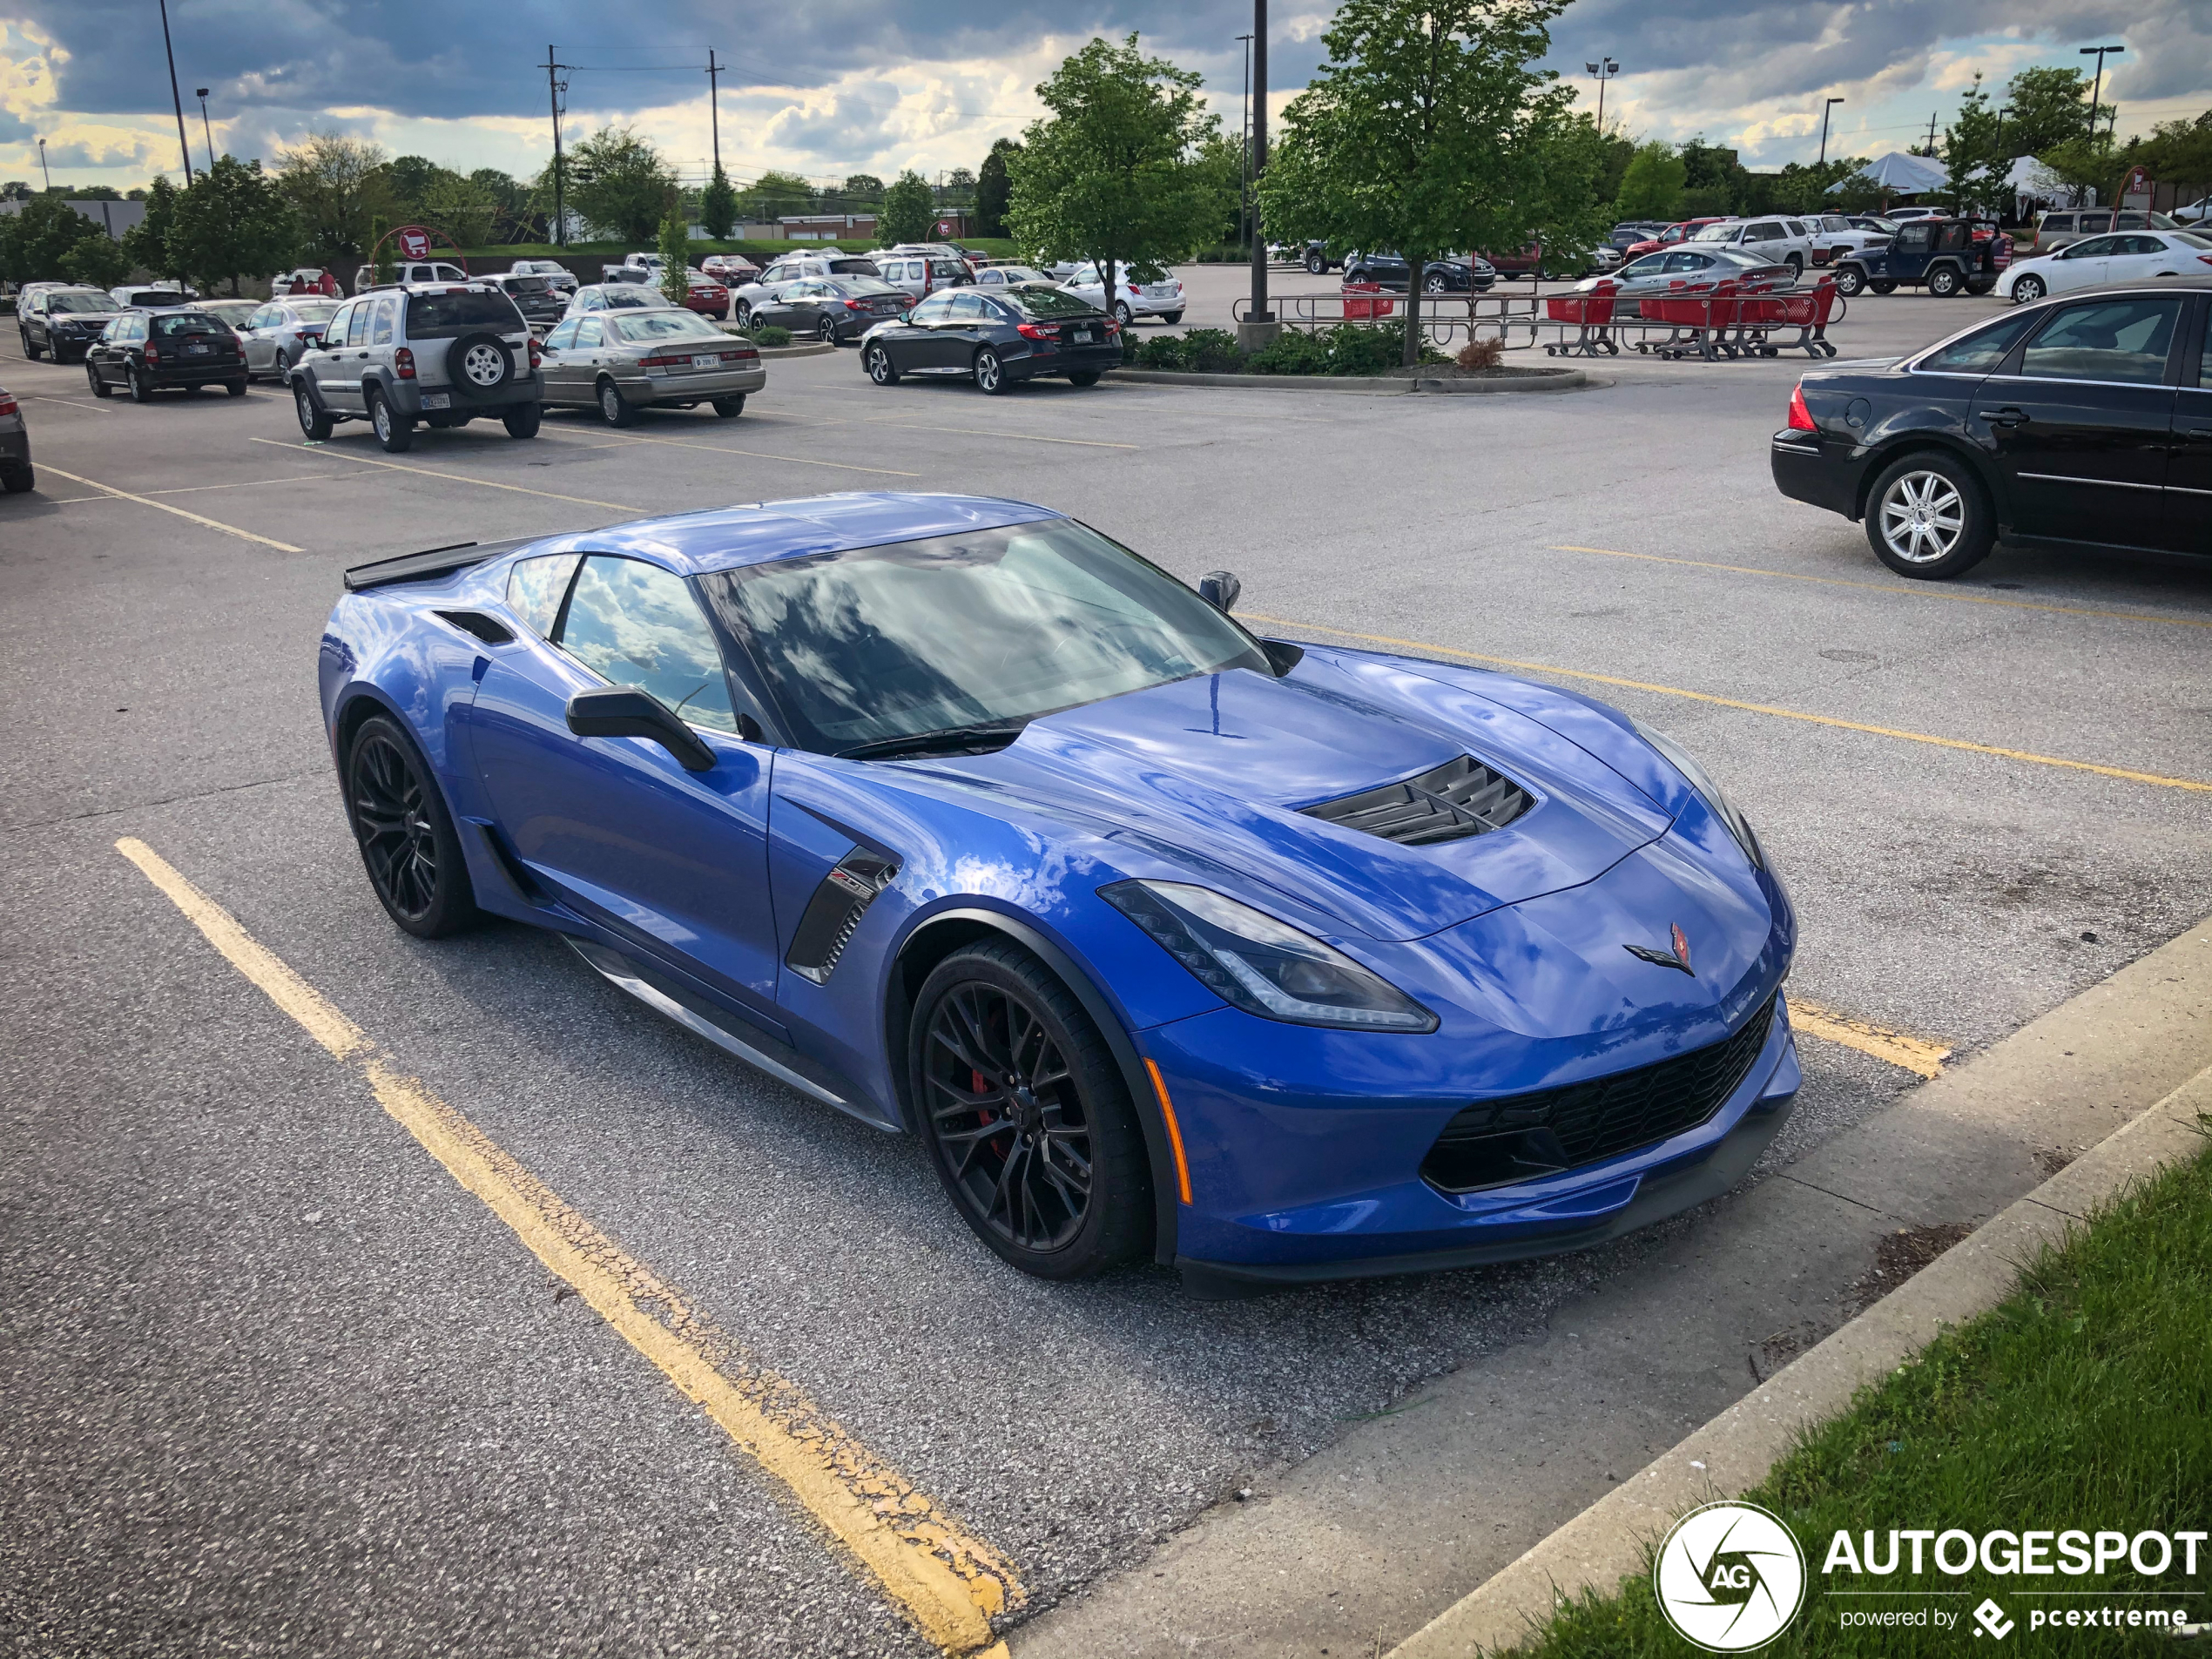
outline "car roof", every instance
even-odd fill
[[[568,534],[534,543],[518,552],[517,557],[565,552],[603,552],[637,556],[688,577],[809,555],[840,551],[1063,516],[1049,509],[1008,499],[908,492],[856,492],[734,506],[632,522],[595,531]]]

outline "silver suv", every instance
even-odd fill
[[[374,290],[342,304],[326,327],[320,347],[306,351],[287,376],[302,430],[311,440],[324,441],[341,420],[367,419],[384,449],[396,453],[410,448],[417,422],[435,428],[456,428],[482,416],[501,417],[510,437],[533,438],[539,430],[543,387],[537,346],[514,301],[496,285],[479,281],[459,284],[413,285]]]

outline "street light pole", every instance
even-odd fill
[[[1251,161],[1250,96],[1252,35],[1246,34],[1238,37],[1245,46],[1243,88],[1240,93],[1240,234],[1249,234],[1251,203]]]
[[[1822,132],[1818,165],[1824,167],[1825,150],[1829,134],[1830,118],[1834,106],[1847,100],[1839,97],[1828,98],[1824,105]]]
[[[2088,137],[2094,145],[2097,106],[2101,97],[2101,78],[2105,57],[2108,55],[2121,55],[2125,50],[2124,44],[2078,49],[2080,55],[2094,55],[2098,60],[2089,110]]]
[[[1597,79],[1600,90],[1597,111],[1597,124],[1600,133],[1603,132],[1603,109],[1606,84],[1608,80],[1619,73],[1621,66],[1608,55],[1597,62],[1586,61],[1586,71]]]
[[[196,96],[199,99],[203,116],[203,126],[208,157],[208,167],[211,173],[214,165],[214,155],[212,140],[212,127],[209,123],[206,99],[211,89],[203,87],[196,89]]]
[[[42,175],[46,191],[51,192],[51,175],[46,158],[46,140],[42,137],[37,139]]]
[[[1269,306],[1266,253],[1261,212],[1256,192],[1257,183],[1265,166],[1267,135],[1266,105],[1268,82],[1267,62],[1267,0],[1254,0],[1252,44],[1251,175],[1255,187],[1251,212],[1251,322],[1271,322],[1274,320]]]
[[[721,66],[717,64],[715,50],[711,47],[706,71],[710,79],[710,107],[713,148],[713,165],[718,174],[720,169],[718,142],[718,75]]]
[[[181,108],[181,98],[177,80],[165,0],[158,0],[170,77],[185,183],[188,188],[192,181],[192,173]]]

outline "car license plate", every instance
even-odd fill
[[[425,393],[421,398],[421,407],[426,409],[449,409],[451,406],[451,393]]]
[[[185,347],[186,355],[205,355],[210,352],[211,347],[206,343],[188,341]]]
[[[720,361],[720,354],[701,354],[692,355],[691,361],[693,368],[709,368],[718,367]]]
[[[1094,334],[1092,329],[1083,328],[1074,331],[1073,336],[1074,342],[1079,344],[1089,344],[1094,342]]]

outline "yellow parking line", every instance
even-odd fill
[[[580,497],[443,471],[374,459],[317,445],[331,458],[452,482],[625,512],[644,512],[647,509],[626,504]],[[291,449],[306,449],[308,445],[255,436],[247,441]]]
[[[1024,1596],[1011,1564],[833,1420],[795,1385],[759,1366],[676,1288],[658,1278],[450,1105],[397,1069],[359,1027],[140,840],[127,837],[115,844],[235,968],[334,1058],[358,1067],[381,1107],[517,1235],[526,1246],[772,1474],[866,1568],[927,1638],[949,1654],[1001,1653],[988,1621]]]
[[[906,478],[918,478],[925,475],[914,472],[779,455],[698,442],[631,434],[626,435],[631,442],[665,445],[854,472]]]
[[[1568,551],[1814,583],[1873,590],[1899,596],[2023,610],[2212,629],[2212,619],[2191,618],[2008,599],[1966,591],[1937,583],[1875,583],[1656,555],[1565,544],[1548,544],[1548,550]]]
[[[99,482],[67,472],[42,460],[38,463],[41,469],[84,486],[102,491],[111,496],[152,508],[235,536],[285,552],[300,553],[305,550],[145,496],[127,492]]]
[[[2178,778],[2061,758],[1745,701],[1688,689],[1482,654],[1426,642],[1363,632],[1247,612],[1246,620],[1456,658],[1497,667],[1649,692],[1797,721],[2058,768],[2193,792],[2212,793],[2212,781]]]
[[[1791,994],[1786,998],[1792,1029],[1855,1049],[1927,1079],[1939,1077],[1952,1050],[1946,1047],[1843,1015]]]

